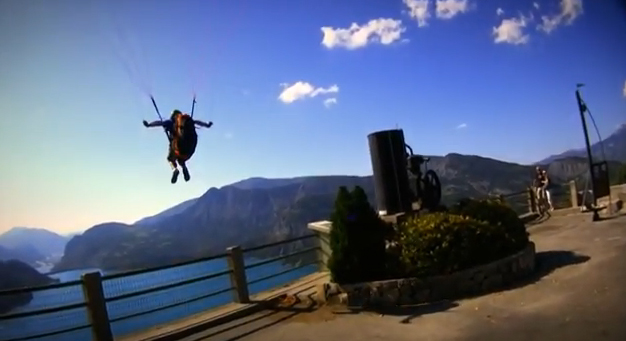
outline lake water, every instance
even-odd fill
[[[183,318],[233,301],[233,292],[228,292],[161,310],[132,317],[127,316],[145,312],[178,302],[182,302],[230,287],[229,275],[226,275],[182,286],[135,297],[107,303],[108,312],[113,334],[117,337]],[[37,340],[74,341],[91,340],[85,308],[80,308],[42,315],[0,321],[0,340],[23,339],[40,334],[85,326],[85,328],[44,338],[37,338]],[[213,273],[224,271],[227,267],[225,258],[184,266],[103,281],[103,287],[106,298],[122,294],[165,285],[187,279],[197,278]],[[11,311],[11,313],[24,312],[56,307],[83,302],[82,290],[80,284],[65,287],[34,292],[32,301],[27,305]],[[317,271],[317,265],[311,265],[290,272],[249,286],[250,295],[271,289]],[[249,281],[286,270],[292,266],[275,262],[247,270],[247,277]],[[50,276],[65,282],[79,280],[82,273],[100,270],[96,268],[58,273]],[[246,259],[246,264],[255,263],[257,259]]]

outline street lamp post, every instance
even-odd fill
[[[590,178],[592,194],[592,209],[593,213],[592,220],[597,221],[600,219],[598,214],[597,205],[596,191],[593,161],[590,142],[588,134],[587,126],[585,116],[585,112],[587,111],[587,107],[581,97],[580,92],[580,88],[585,85],[578,83],[576,91],[576,96],[578,104],[583,131],[585,139],[586,149],[587,153]]]

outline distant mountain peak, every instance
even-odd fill
[[[626,123],[623,123],[612,133],[601,142],[597,142],[591,145],[591,149],[594,160],[602,160],[606,157],[606,161],[613,161],[626,162]],[[562,153],[550,156],[536,163],[537,164],[547,164],[557,160],[569,157],[587,157],[585,146],[580,148],[571,149]],[[590,137],[592,138],[596,136],[590,132]]]

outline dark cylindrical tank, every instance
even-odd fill
[[[377,207],[378,211],[386,211],[387,215],[410,211],[412,207],[406,163],[405,144],[403,132],[401,129],[394,129],[375,132],[368,135],[369,147],[372,165]]]

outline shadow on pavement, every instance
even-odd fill
[[[197,340],[213,340],[219,337],[220,340],[224,340],[233,341],[238,340],[255,333],[283,322],[303,313],[310,313],[316,310],[318,306],[312,295],[307,295],[307,299],[303,301],[296,296],[288,296],[275,306],[266,308],[266,310],[260,313],[255,317],[241,320],[241,321],[211,333],[205,333]],[[236,331],[235,335],[232,335],[232,331]],[[240,328],[240,333],[236,330]]]
[[[423,315],[447,311],[460,305],[454,301],[446,300],[436,302],[428,303],[416,305],[382,308],[352,309],[344,312],[335,312],[335,314],[357,314],[363,312],[367,312],[390,316],[401,316],[405,317],[399,322],[403,324],[408,324],[414,319]]]
[[[521,281],[508,287],[504,290],[509,290],[525,286],[537,282],[546,276],[558,269],[572,265],[575,265],[584,263],[591,259],[591,257],[570,251],[560,250],[554,250],[550,251],[537,252],[535,256],[535,272],[529,276],[526,280]]]
[[[538,215],[533,219],[528,219],[525,221],[524,221],[526,226],[533,226],[538,225],[545,222],[550,218],[551,218],[551,214],[548,212],[546,212],[546,213],[542,215]]]
[[[244,319],[209,333],[203,333],[202,337],[196,340],[226,340],[233,341],[238,340],[291,319],[299,315],[306,315],[315,311],[320,308],[312,294],[302,300],[297,296],[288,296],[275,306],[271,307],[251,318]],[[334,310],[331,315],[338,315],[368,313],[374,313],[383,315],[404,317],[399,323],[408,324],[414,319],[424,315],[442,312],[458,307],[459,303],[449,300],[417,305],[385,308],[371,308],[363,309],[345,308],[345,310]],[[504,290],[512,290],[538,281],[557,269],[568,266],[587,262],[591,257],[568,251],[545,251],[536,253],[536,265],[535,272],[524,281],[505,288]]]

